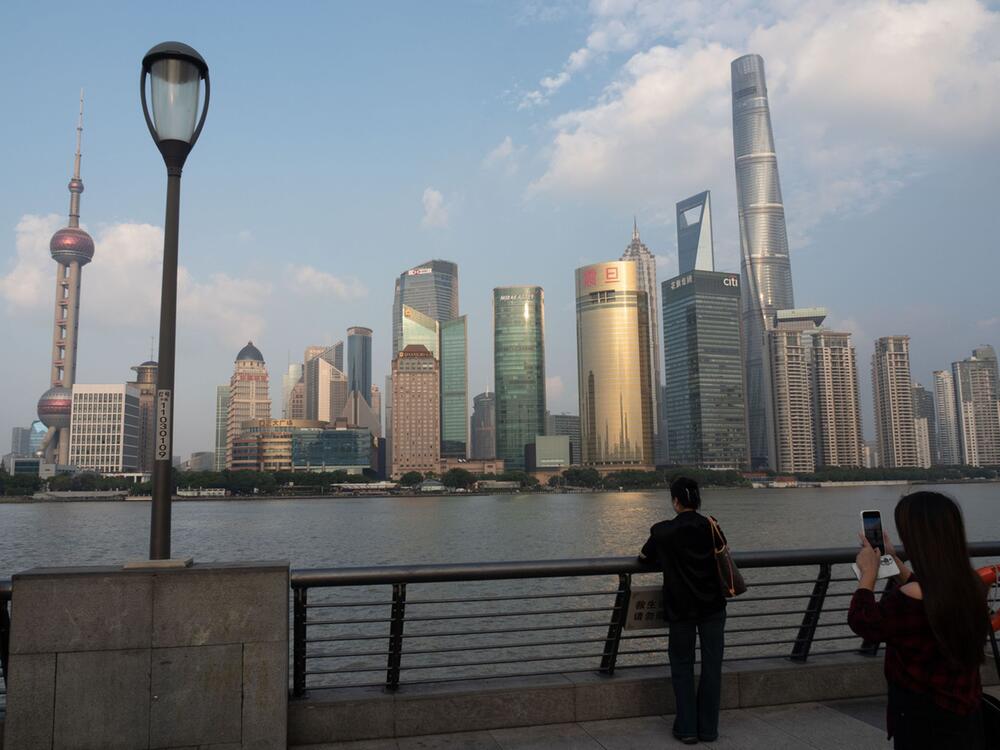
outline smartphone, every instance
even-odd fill
[[[871,546],[879,551],[880,556],[885,556],[885,548],[881,515],[880,511],[876,510],[865,510],[861,512],[862,526],[862,532]]]

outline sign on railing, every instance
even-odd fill
[[[638,630],[658,628],[665,628],[667,624],[665,613],[662,587],[658,586],[632,587],[631,589],[624,626],[626,630]]]

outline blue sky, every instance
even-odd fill
[[[870,402],[869,355],[876,336],[910,333],[915,378],[924,382],[981,343],[1000,345],[997,176],[1000,169],[1000,14],[996,5],[972,0],[690,3],[599,0],[586,3],[481,2],[372,4],[304,3],[289,9],[262,3],[171,3],[170,8],[124,3],[0,5],[0,61],[6,71],[6,116],[0,119],[0,302],[5,343],[0,394],[0,451],[12,425],[27,425],[47,384],[54,264],[47,254],[48,237],[65,223],[78,91],[86,88],[83,222],[98,244],[83,279],[78,382],[120,382],[147,356],[157,325],[165,170],[142,122],[137,93],[140,57],[155,43],[174,38],[196,46],[211,66],[213,93],[207,126],[186,167],[182,195],[180,316],[176,404],[178,453],[211,449],[215,384],[227,382],[235,353],[251,337],[267,358],[276,403],[283,368],[309,344],[338,341],[350,324],[373,327],[375,383],[388,369],[392,283],[399,271],[435,256],[459,263],[461,311],[470,315],[470,397],[492,383],[490,290],[499,284],[536,283],[545,288],[550,409],[577,412],[572,273],[583,263],[618,257],[628,242],[634,213],[644,240],[658,256],[661,280],[676,274],[675,202],[704,189],[712,189],[719,270],[739,268],[729,98],[729,60],[756,51],[766,60],[778,157],[789,227],[796,303],[827,306],[832,324],[855,332],[862,395]]]

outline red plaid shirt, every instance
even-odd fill
[[[969,715],[980,707],[982,689],[979,668],[955,665],[943,655],[932,632],[922,601],[905,595],[897,589],[887,592],[878,603],[872,590],[858,589],[853,596],[848,615],[848,624],[854,632],[868,641],[886,643],[884,672],[888,681],[910,692],[927,695],[942,709],[961,715]]]

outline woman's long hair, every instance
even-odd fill
[[[965,666],[980,665],[984,659],[984,645],[990,625],[984,585],[970,565],[963,519],[960,509],[952,499],[940,493],[927,491],[918,491],[903,497],[895,508],[895,524],[906,552],[916,572],[923,596],[924,607],[933,633],[944,655],[952,661]]]

